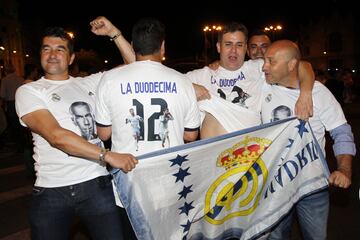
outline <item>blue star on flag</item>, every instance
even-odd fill
[[[184,170],[185,169],[179,168],[179,171],[176,173],[172,175],[176,177],[176,179],[175,183],[179,181],[179,180],[183,182],[184,182],[184,178],[189,175],[191,175],[188,171],[190,167],[188,167],[188,168]]]
[[[188,231],[190,229],[191,223],[188,219],[186,224],[181,224],[181,226],[185,229],[183,231],[184,233]]]
[[[190,187],[183,186],[183,190],[178,193],[180,196],[178,200],[180,200],[182,198],[186,199],[188,193],[193,192],[191,189],[191,188],[193,185],[188,186]]]
[[[177,164],[177,165],[181,166],[183,162],[187,161],[189,160],[185,158],[189,155],[182,156],[178,155],[177,156],[175,159],[171,159],[168,161],[172,162],[171,166],[169,167],[171,167]]]
[[[185,205],[181,207],[178,209],[182,211],[180,213],[179,215],[183,213],[184,213],[188,216],[189,211],[194,208],[192,205],[193,201],[190,203],[185,202],[184,204]]]
[[[306,122],[302,120],[298,120],[300,121],[300,124],[295,127],[299,129],[298,132],[301,137],[302,137],[305,132],[309,132],[305,126]]]

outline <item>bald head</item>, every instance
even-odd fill
[[[266,78],[267,82],[271,84],[275,84],[274,83],[289,87],[294,87],[298,86],[298,67],[300,60],[300,52],[297,45],[293,42],[288,40],[280,40],[272,43],[265,53],[265,62],[263,68]]]
[[[289,40],[281,40],[273,42],[269,48],[270,49],[273,51],[277,52],[285,61],[288,61],[292,59],[300,60],[301,57],[299,49],[297,45],[293,42]]]

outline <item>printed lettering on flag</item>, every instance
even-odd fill
[[[303,196],[328,187],[326,176],[327,172],[322,155],[308,124],[292,118],[247,129],[225,135],[139,156],[139,164],[133,171],[127,174],[114,170],[113,174],[119,196],[128,214],[138,239],[165,239],[224,239],[232,237],[243,239],[251,239],[266,231],[278,221]]]

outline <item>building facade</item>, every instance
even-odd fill
[[[0,70],[0,77],[3,77],[4,69],[8,67],[11,63],[15,67],[17,74],[23,76],[24,63],[25,53],[24,55],[23,47],[21,29],[21,25],[18,18],[17,2],[13,0],[1,0],[0,3]]]
[[[325,71],[337,71],[346,68],[353,70],[353,72],[358,74],[360,70],[360,64],[359,25],[359,18],[351,14],[344,14],[335,13],[324,17],[320,17],[300,27],[299,41],[299,45],[302,53],[302,57],[312,63],[314,68]]]

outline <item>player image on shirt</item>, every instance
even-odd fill
[[[134,138],[136,146],[136,151],[138,151],[138,142],[140,138],[140,122],[144,121],[143,120],[139,115],[135,115],[134,109],[132,108],[129,109],[130,114],[131,115],[127,117],[125,121],[126,125],[129,122],[132,129],[132,134]]]
[[[81,135],[84,139],[89,140],[96,139],[97,135],[95,131],[95,122],[91,107],[88,103],[81,101],[76,102],[72,103],[69,109],[71,115],[72,115],[71,119],[75,126],[76,126],[80,129]]]
[[[245,104],[245,102],[250,96],[249,94],[244,91],[243,90],[243,89],[237,86],[234,86],[233,91],[234,92],[236,92],[238,96],[234,98],[232,102],[235,103],[241,104],[239,105],[247,108]]]
[[[277,121],[288,118],[289,117],[292,115],[292,111],[289,107],[282,105],[281,105],[273,109],[273,110],[271,114],[271,122]]]
[[[162,142],[162,146],[164,149],[166,140],[167,142],[167,147],[170,147],[170,142],[169,135],[168,124],[169,120],[174,120],[173,116],[171,114],[168,109],[169,108],[165,108],[162,114],[162,115],[159,116],[159,135]]]

